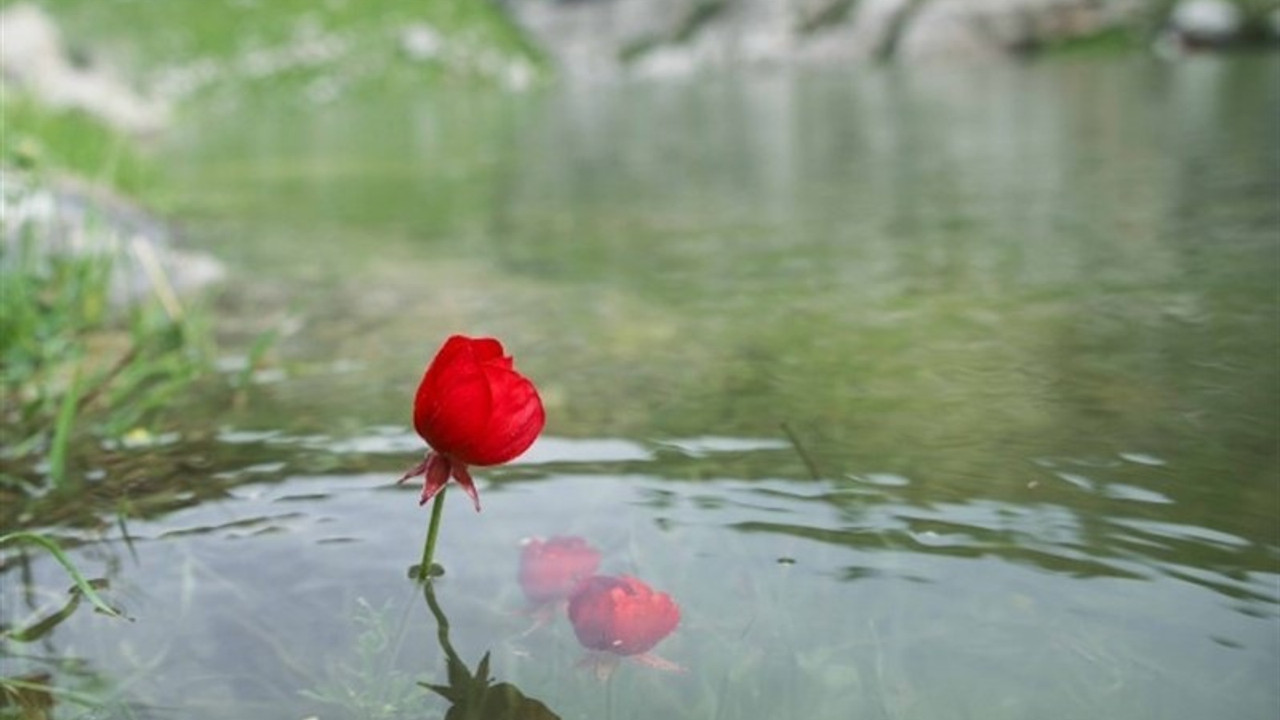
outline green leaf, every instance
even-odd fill
[[[55,488],[64,488],[67,482],[67,456],[72,428],[78,401],[78,371],[73,376],[65,394],[58,414],[52,439],[49,461],[49,473]]]
[[[41,535],[30,532],[16,532],[0,536],[0,546],[15,542],[19,542],[37,545],[47,550],[64,568],[72,579],[79,592],[100,611],[112,617],[124,618],[125,616],[105,602],[94,589],[89,581],[83,576],[70,559],[54,541]]]

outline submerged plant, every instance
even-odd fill
[[[343,716],[357,720],[394,720],[421,716],[422,696],[411,677],[393,667],[396,641],[387,626],[387,609],[375,609],[362,597],[356,601],[360,607],[352,617],[361,630],[356,638],[351,662],[338,662],[330,672],[327,680],[311,690],[302,690],[303,696],[321,703],[344,709]]]
[[[100,612],[111,617],[120,618],[125,617],[102,598],[95,588],[95,582],[86,578],[70,558],[55,541],[45,535],[31,532],[15,532],[0,535],[0,547],[19,544],[36,545],[50,554],[64,569],[74,584],[69,598],[60,608],[38,620],[15,627],[8,626],[6,619],[0,618],[0,657],[17,657],[7,648],[8,643],[32,643],[43,638],[78,609],[83,599],[87,600]],[[0,718],[8,718],[8,707],[16,707],[20,713],[16,718],[47,717],[58,700],[66,700],[88,708],[96,708],[101,704],[96,696],[67,688],[55,683],[53,674],[33,661],[22,663],[28,666],[28,671],[11,675],[0,675]],[[60,666],[66,663],[53,663]]]
[[[92,584],[81,572],[55,541],[39,533],[27,532],[15,532],[0,535],[0,547],[11,544],[34,544],[49,552],[64,569],[72,580],[77,591],[102,613],[115,617],[123,617],[120,613],[105,602],[95,590]]]
[[[432,559],[439,526],[446,483],[451,479],[461,485],[479,512],[481,503],[468,467],[498,465],[512,460],[528,449],[544,426],[545,412],[533,382],[517,371],[498,340],[455,335],[448,338],[426,370],[414,399],[413,422],[416,432],[431,446],[423,461],[406,473],[399,482],[418,476],[424,476],[420,505],[435,497],[418,577],[424,579],[432,575]]]

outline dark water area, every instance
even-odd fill
[[[98,717],[441,718],[448,704],[416,682],[447,683],[437,618],[406,571],[418,558],[428,513],[395,478],[422,456],[408,419],[413,390],[429,357],[450,332],[497,335],[542,391],[549,419],[544,437],[516,463],[476,473],[485,510],[477,516],[459,492],[447,499],[434,599],[449,619],[451,643],[471,668],[488,652],[492,674],[566,718],[1272,718],[1280,716],[1280,467],[1280,63],[1271,57],[1099,62],[718,77],[671,83],[559,87],[519,96],[469,91],[311,103],[265,94],[201,109],[163,149],[173,176],[163,196],[188,238],[225,258],[240,276],[213,305],[230,348],[270,329],[280,336],[243,404],[191,408],[189,428],[151,453],[159,470],[123,526],[104,502],[101,526],[50,528],[135,620],[121,623],[81,609],[4,667],[7,676],[47,667],[63,685],[110,698]],[[560,608],[530,608],[515,577],[522,540],[558,535],[582,537],[601,553],[601,572],[635,575],[680,603],[680,627],[654,649],[666,667],[627,657],[602,682]],[[35,553],[3,568],[3,620],[13,624],[63,600],[60,566]]]

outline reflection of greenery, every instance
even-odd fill
[[[1269,520],[1252,511],[1271,498],[1277,393],[1273,242],[1262,229],[1276,226],[1268,120],[1253,89],[1273,75],[1266,65],[1228,65],[1210,97],[1165,90],[1191,130],[1168,129],[1188,141],[1174,158],[1153,137],[1148,112],[1116,89],[1145,87],[1146,76],[1130,67],[1061,64],[990,75],[991,96],[980,99],[919,77],[834,83],[831,77],[799,77],[782,84],[743,82],[594,92],[590,106],[471,102],[427,111],[442,146],[403,157],[416,135],[401,123],[417,106],[388,104],[327,113],[324,125],[264,106],[269,153],[226,139],[209,151],[236,162],[228,177],[212,158],[201,178],[234,195],[256,167],[271,167],[261,198],[232,206],[273,227],[243,233],[256,263],[290,273],[301,252],[341,271],[331,285],[295,280],[316,290],[308,306],[317,328],[300,353],[367,362],[369,371],[323,381],[326,413],[286,397],[259,405],[253,419],[261,427],[325,433],[335,413],[359,423],[402,424],[413,384],[435,339],[458,327],[481,327],[500,335],[545,391],[552,434],[582,437],[776,436],[786,421],[827,478],[871,470],[893,471],[929,483],[920,493],[1022,500],[1029,457],[1110,455],[1134,448],[1162,456],[1180,472],[1169,511],[1193,522],[1213,496],[1216,528],[1261,538]],[[288,166],[323,166],[338,141],[369,163],[290,177]],[[1217,467],[1254,480],[1205,488],[1195,478]],[[1028,80],[1046,105],[1028,118],[1022,93]],[[628,133],[626,117],[644,126],[683,128],[662,136]],[[784,118],[770,111],[780,85],[794,105]],[[441,156],[448,174],[409,167]],[[862,117],[856,129],[825,118]],[[1023,129],[1010,137],[995,130],[1009,122]],[[388,133],[359,133],[377,121]],[[1107,83],[1080,82],[1099,71]],[[1213,132],[1221,121],[1238,131]]]
[[[469,671],[449,640],[449,623],[435,596],[433,582],[422,583],[425,599],[437,623],[437,638],[445,654],[448,679],[448,685],[421,683],[447,700],[452,704],[445,716],[445,720],[558,720],[558,716],[539,701],[526,696],[515,686],[509,683],[494,684],[489,674],[490,653],[486,652],[480,661],[474,674]]]

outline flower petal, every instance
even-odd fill
[[[433,449],[469,465],[495,465],[514,459],[530,446],[545,424],[545,413],[533,383],[514,369],[512,358],[505,355],[501,345],[496,339],[453,336],[446,341],[426,371],[415,396],[413,417],[415,429]]]

